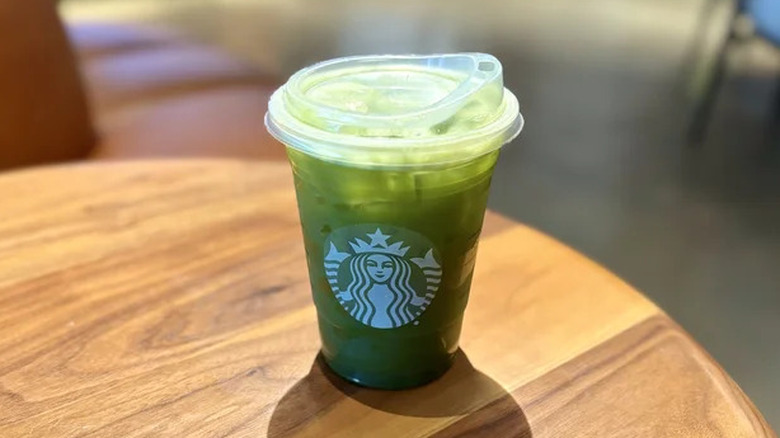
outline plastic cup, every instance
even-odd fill
[[[343,58],[319,63],[297,72],[271,97],[265,123],[269,132],[286,146],[294,177],[313,297],[317,311],[324,360],[337,374],[355,383],[369,387],[399,389],[421,385],[439,377],[450,367],[456,352],[493,170],[501,147],[520,132],[523,122],[515,96],[503,87],[502,66],[494,56],[477,53],[420,56],[367,56]]]

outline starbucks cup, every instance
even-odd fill
[[[336,59],[316,64],[297,72],[270,99],[266,122],[267,130],[285,145],[293,172],[314,303],[317,310],[324,360],[337,374],[359,385],[397,390],[424,384],[442,375],[452,364],[466,307],[492,173],[501,147],[520,133],[523,123],[515,96],[503,87],[502,66],[494,56],[478,53],[419,56],[365,56]]]

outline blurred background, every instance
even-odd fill
[[[351,54],[470,51],[494,53],[504,64],[506,85],[518,95],[527,124],[519,139],[504,150],[495,176],[490,203],[495,210],[543,230],[605,265],[652,298],[701,342],[745,390],[775,428],[780,427],[780,91],[780,0],[759,0],[742,3],[724,0],[520,0],[376,1],[354,0],[63,0],[59,7],[69,26],[95,24],[91,32],[101,34],[101,23],[116,23],[131,29],[162,32],[219,50],[264,76],[270,90],[297,69],[322,59]],[[245,115],[261,126],[261,109]],[[128,62],[110,68],[132,71],[138,65]],[[176,56],[168,55],[167,62],[177,62]]]

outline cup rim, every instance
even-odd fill
[[[469,54],[403,55],[359,56],[333,59],[306,68],[293,75],[288,82],[277,89],[270,98],[264,120],[266,128],[272,136],[290,148],[321,159],[355,166],[404,168],[409,166],[420,167],[466,161],[498,149],[518,136],[524,125],[524,119],[519,110],[519,103],[515,95],[504,86],[501,104],[497,109],[499,115],[486,124],[466,132],[420,137],[401,137],[359,136],[328,131],[303,122],[287,109],[285,96],[290,86],[295,84],[300,75],[313,69],[340,63],[373,59],[406,59],[410,57],[473,55]],[[412,154],[426,154],[430,160],[404,160],[403,157]],[[383,154],[386,158],[381,161],[366,159],[370,154]],[[476,54],[494,59],[491,55]],[[399,160],[392,160],[394,154]]]

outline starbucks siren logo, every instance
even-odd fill
[[[424,236],[410,230],[386,225],[368,224],[337,229],[325,241],[326,254],[324,261],[325,272],[331,288],[339,302],[350,315],[365,325],[382,329],[397,328],[416,321],[431,303],[439,289],[442,273],[435,248]]]

